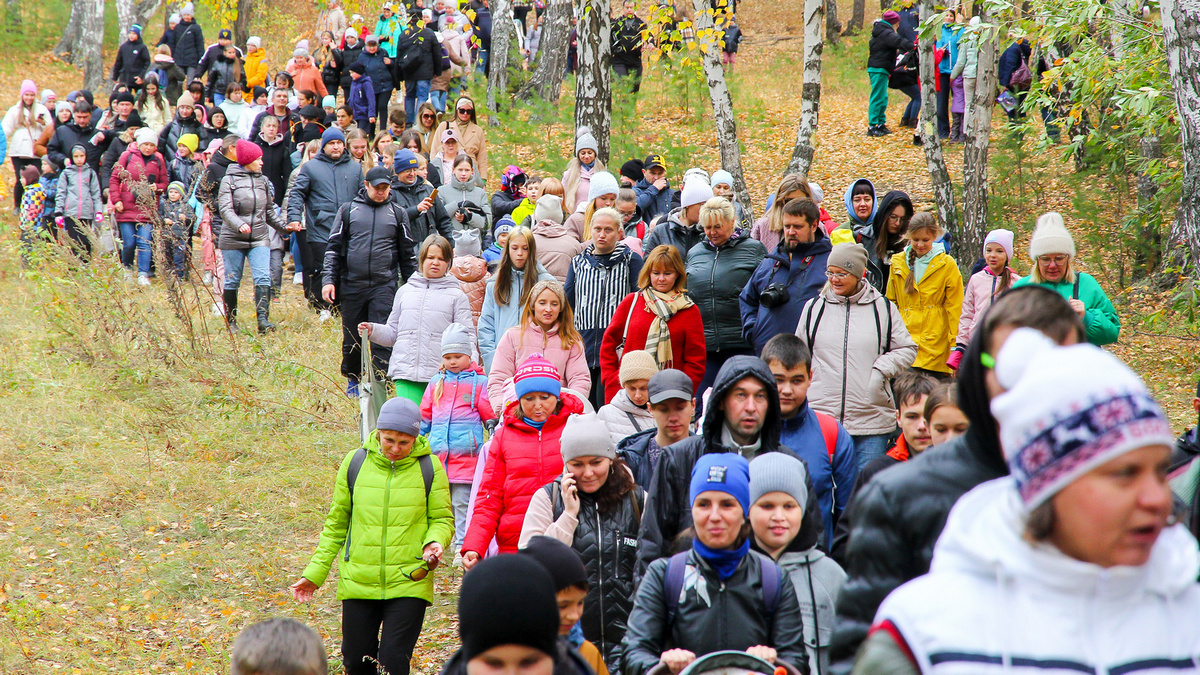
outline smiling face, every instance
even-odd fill
[[[557,322],[562,309],[560,300],[558,294],[552,290],[546,289],[541,292],[537,297],[533,299],[533,316],[535,321],[544,329],[549,329]]]
[[[553,413],[558,404],[558,398],[548,392],[530,392],[520,398],[520,406],[522,415],[536,422],[545,422]]]
[[[754,535],[761,548],[769,555],[775,557],[786,548],[799,532],[803,514],[802,506],[790,495],[784,492],[775,491],[763,495],[751,506],[749,518]]]
[[[828,266],[826,276],[833,291],[838,295],[844,297],[848,297],[857,292],[860,282],[859,278],[839,267],[832,265]]]
[[[366,153],[369,146],[367,140],[359,138],[351,141],[349,145],[351,156],[357,160],[361,160]]]
[[[711,490],[702,492],[696,496],[691,508],[696,536],[704,545],[716,550],[720,550],[732,548],[740,533],[742,525],[745,521],[745,515],[739,502],[731,495],[725,492]]]
[[[588,165],[593,163],[596,157],[596,152],[588,147],[580,150],[577,156],[581,164]]]
[[[922,257],[929,253],[936,239],[936,233],[928,229],[924,229],[914,232],[910,232],[908,238],[913,250],[917,257]]]
[[[584,456],[572,459],[566,463],[566,467],[581,491],[590,494],[600,489],[605,483],[612,469],[612,460],[606,457],[592,456]]]

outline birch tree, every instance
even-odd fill
[[[1170,233],[1171,259],[1181,273],[1195,274],[1200,267],[1196,264],[1200,257],[1200,0],[1160,0],[1164,42],[1177,110],[1183,161],[1183,171],[1181,200]]]
[[[575,128],[588,127],[598,141],[598,155],[602,162],[608,164],[609,158],[612,101],[611,84],[611,36],[612,26],[609,0],[583,0],[582,11],[577,25],[578,63],[574,116]]]
[[[79,61],[78,47],[80,38],[80,27],[84,10],[83,6],[86,0],[72,0],[69,20],[65,26],[61,37],[53,52],[55,56],[77,65]]]
[[[515,28],[513,22],[513,6],[511,0],[495,0],[493,7],[493,22],[491,50],[488,56],[490,63],[488,74],[487,99],[486,103],[489,113],[489,126],[497,127],[500,123],[497,114],[500,101],[508,96],[508,61],[511,37]]]
[[[946,231],[957,234],[957,218],[953,187],[944,159],[937,130],[936,111],[936,83],[937,75],[934,58],[935,34],[942,21],[942,14],[933,12],[933,0],[922,0],[920,5],[921,23],[919,41],[919,72],[922,100],[918,127],[922,140],[927,167],[930,173],[931,185],[935,200],[939,224]]]
[[[964,35],[964,39],[975,41],[979,48],[976,75],[976,87],[967,118],[963,163],[963,225],[959,233],[962,251],[982,250],[983,241],[989,228],[988,197],[988,159],[992,118],[995,106],[993,99],[998,81],[999,32],[988,2],[981,2],[977,4],[980,26]]]
[[[84,88],[99,92],[106,78],[106,75],[101,53],[104,31],[105,0],[75,0],[81,4],[79,49],[80,53],[76,60],[77,65],[81,65],[84,70]]]
[[[825,16],[823,0],[805,0],[804,7],[805,28],[804,33],[804,65],[801,101],[801,115],[796,142],[786,173],[795,173],[806,176],[811,167],[815,151],[811,140],[817,129],[821,87],[821,61],[823,49],[822,32]]]
[[[550,102],[555,102],[560,98],[564,72],[567,66],[571,12],[571,0],[549,0],[544,18],[542,36],[538,54],[538,63],[531,78],[516,96],[527,102],[537,98]]]
[[[127,39],[127,35],[131,26],[136,22],[134,18],[134,0],[116,0],[114,4],[116,9],[117,15],[118,41],[121,42]]]

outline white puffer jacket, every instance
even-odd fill
[[[610,403],[601,407],[597,414],[604,422],[610,431],[611,438],[615,445],[628,436],[646,430],[655,428],[655,421],[649,410],[635,406],[623,388],[615,395]]]
[[[392,347],[388,371],[388,377],[419,382],[430,382],[441,366],[441,335],[449,325],[456,322],[470,329],[474,326],[470,303],[454,276],[449,275],[436,279],[427,279],[417,272],[397,290],[387,324],[372,324],[370,342]]]
[[[32,108],[34,122],[32,126],[22,125],[22,113],[20,102],[9,109],[4,116],[2,122],[3,133],[8,137],[7,146],[7,157],[30,158],[35,157],[34,145],[47,125],[52,121],[52,115],[46,107],[36,100]]]
[[[1032,545],[1023,538],[1025,516],[1012,478],[1006,477],[985,483],[962,497],[953,509],[935,549],[930,572],[898,588],[882,603],[875,622],[890,621],[906,640],[924,675],[958,674],[1079,672],[1151,674],[1197,672],[1200,649],[1200,588],[1196,582],[1200,561],[1197,542],[1181,523],[1163,530],[1145,566],[1105,568],[1070,558],[1048,544]]]

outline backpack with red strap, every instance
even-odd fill
[[[822,435],[824,439],[830,461],[832,464],[835,453],[837,439],[839,431],[839,426],[835,418],[831,416],[817,411],[813,411],[817,418]]]

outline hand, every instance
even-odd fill
[[[574,517],[578,517],[580,510],[580,499],[578,495],[578,489],[575,479],[568,473],[564,472],[564,475],[561,481],[564,511]]]
[[[294,599],[299,602],[307,602],[311,600],[318,587],[311,581],[303,577],[289,587],[292,592]]]
[[[295,232],[300,230],[302,227],[301,223],[297,221],[289,222],[285,228],[289,231]]]
[[[420,213],[424,213],[432,208],[433,203],[431,197],[426,197],[423,201],[418,204],[417,208]]]
[[[370,124],[374,124],[376,122],[376,118],[374,117],[369,117],[368,120]]]
[[[462,562],[464,570],[468,571],[480,561],[480,554],[474,551],[468,551],[463,555]]]
[[[440,563],[441,557],[443,553],[443,549],[440,543],[434,542],[426,546],[423,551],[423,558],[431,571],[437,567]]]
[[[746,653],[750,655],[764,660],[770,663],[774,664],[776,660],[777,654],[776,650],[767,646],[757,645],[751,647],[746,650]]]
[[[385,57],[384,60],[385,65],[390,65],[391,63],[391,59]]]
[[[322,296],[325,301],[332,304],[335,300],[336,294],[336,287],[332,284],[327,284],[322,287]]]
[[[143,84],[143,79],[139,76],[134,78],[134,80],[135,84],[139,85],[139,86]]]
[[[93,145],[97,145],[103,140],[104,136],[103,132],[98,132],[88,141]]]
[[[168,225],[172,225],[173,224],[173,220],[171,219],[164,219],[164,224]]]
[[[239,231],[243,234],[248,234],[252,232],[252,227],[248,224],[244,224],[240,226]]]
[[[668,183],[665,178],[660,178],[653,183],[653,185],[656,189],[660,191],[666,188]]]
[[[668,666],[673,675],[679,673],[696,659],[696,655],[690,651],[682,649],[672,649],[663,653],[660,658],[660,662]]]
[[[458,223],[463,223],[465,220],[465,215],[462,211],[457,211],[454,216]]]
[[[59,216],[54,219],[55,224],[59,229],[63,229],[65,226],[65,221],[63,217]]]
[[[369,337],[372,331],[372,324],[369,322],[363,322],[358,325],[358,331],[361,335],[365,335]],[[330,285],[325,288],[332,288]]]
[[[124,208],[122,202],[119,201],[114,203],[113,208],[117,213],[123,212]]]
[[[1081,318],[1084,317],[1086,311],[1086,307],[1082,301],[1077,299],[1070,299],[1069,302],[1070,307],[1078,314]]]

